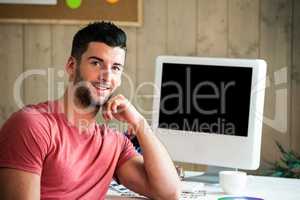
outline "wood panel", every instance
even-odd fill
[[[279,153],[275,144],[275,140],[279,141],[283,146],[288,147],[290,146],[290,136],[289,125],[290,105],[289,101],[290,91],[291,44],[291,14],[292,5],[290,0],[265,0],[261,2],[261,32],[260,53],[260,57],[266,60],[268,64],[268,77],[269,83],[266,88],[266,94],[265,101],[263,134],[262,143],[262,161],[269,161],[279,159]]]
[[[228,15],[228,29],[229,33],[228,38],[228,57],[257,58],[259,53],[259,0],[229,0]]]
[[[18,77],[22,74],[23,68],[23,30],[22,25],[0,25],[0,41],[1,45],[0,52],[0,65],[1,69],[0,78],[0,88],[1,94],[0,103],[0,127],[8,117],[15,111],[19,109],[16,103],[17,103],[14,97],[14,86]],[[17,102],[18,100],[22,101],[23,97],[23,91],[21,87],[20,90],[15,90],[19,95],[21,99],[17,98]]]
[[[153,0],[149,1],[144,1],[144,26],[138,29],[137,30],[137,75],[137,87],[135,103],[138,109],[147,119],[151,119],[152,110],[153,92],[153,86],[155,67],[155,60],[157,56],[166,53],[167,29],[167,0]]]
[[[202,56],[223,57],[227,57],[228,41],[227,43],[228,33],[228,12],[227,14],[228,8],[228,0],[209,0],[211,1],[203,0],[198,0],[198,19],[197,28],[198,26],[197,33],[197,55]]]
[[[294,0],[293,13],[294,17],[293,18],[293,40],[292,38],[293,44],[293,56],[292,64],[293,62],[292,77],[292,89],[291,93],[292,101],[292,128],[291,137],[292,149],[298,153],[300,154],[300,122],[299,124],[300,118],[300,11],[299,13],[300,7],[300,1],[298,0]]]
[[[197,27],[196,23],[197,17],[197,7],[196,0],[183,1],[181,0],[168,0],[167,13],[167,53],[170,55],[193,56],[196,54],[196,41]]]
[[[125,67],[122,78],[122,83],[120,87],[119,92],[126,96],[129,100],[130,102],[134,102],[134,98],[136,85],[136,78],[137,80],[136,73],[136,55],[137,51],[136,44],[137,44],[136,37],[136,28],[132,28],[120,27],[126,32],[127,36],[127,49]]]
[[[25,78],[24,85],[24,98],[26,104],[32,104],[45,101],[48,99],[48,68],[51,67],[51,48],[52,44],[51,35],[51,30],[50,25],[25,25],[24,36],[24,72],[28,73],[29,76]]]
[[[52,63],[51,70],[49,74],[50,81],[49,82],[49,91],[51,96],[50,99],[55,99],[60,98],[63,94],[66,87],[68,83],[68,76],[65,71],[64,67],[71,53],[72,43],[73,37],[80,28],[78,25],[52,25],[51,28],[52,45],[51,49],[51,53]]]

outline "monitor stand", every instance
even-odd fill
[[[206,184],[210,184],[214,185],[219,184],[219,172],[222,171],[237,171],[237,169],[221,167],[212,166],[208,166],[207,171],[203,173],[205,174],[193,176],[188,176],[183,178],[184,182],[185,181],[202,182]]]

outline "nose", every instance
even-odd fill
[[[99,80],[106,82],[110,82],[112,77],[112,74],[111,67],[104,67],[106,68],[102,68],[100,71],[99,76]]]

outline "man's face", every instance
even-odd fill
[[[91,42],[88,46],[87,50],[82,54],[81,61],[75,72],[74,84],[77,88],[75,92],[76,97],[80,100],[82,105],[87,106],[92,105],[101,106],[105,103],[115,90],[121,83],[121,77],[123,70],[125,59],[125,50],[119,47],[111,47],[103,43],[99,42]]]

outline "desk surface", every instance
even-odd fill
[[[247,187],[247,189],[240,195],[247,196],[263,198],[265,200],[300,200],[300,179],[276,178],[272,177],[254,176],[249,176]],[[205,186],[205,190],[207,191],[207,195],[202,199],[211,200],[215,200],[220,197],[230,196],[225,194],[219,186]],[[118,197],[109,192],[106,199],[111,199],[115,200],[119,199],[121,200],[129,199],[127,200],[140,199],[138,198],[132,198]]]

